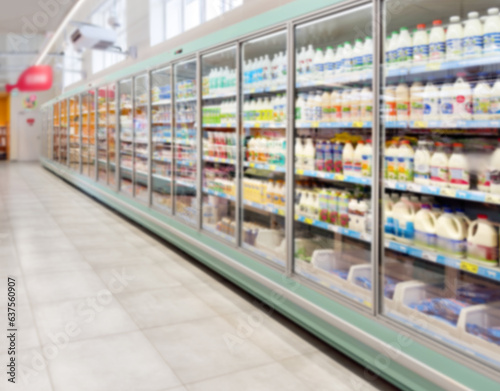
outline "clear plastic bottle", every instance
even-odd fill
[[[353,50],[352,46],[350,42],[346,41],[343,46],[343,52],[342,71],[343,73],[350,72],[352,71],[353,67]]]
[[[398,149],[398,181],[413,181],[414,173],[414,151],[410,144],[409,140],[402,140]]]
[[[483,80],[479,80],[479,81],[473,91],[473,108],[474,106],[473,119],[476,120],[491,120],[491,89],[489,85]]]
[[[471,120],[472,116],[473,107],[472,100],[472,90],[470,84],[462,79],[463,78],[458,78],[455,82],[453,87],[454,99],[454,113],[455,119],[460,120]]]
[[[332,78],[335,74],[335,55],[332,47],[328,45],[324,58],[324,79],[327,80]]]
[[[433,154],[431,158],[430,168],[431,174],[431,184],[437,186],[447,186],[449,178],[448,163],[448,156],[445,150],[445,144],[438,142],[436,145],[436,150]]]
[[[468,190],[470,187],[470,177],[468,163],[466,157],[464,153],[464,148],[463,144],[459,143],[453,143],[453,152],[449,160],[448,166],[449,174],[449,185],[450,187],[464,190]]]

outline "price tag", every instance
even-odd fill
[[[460,269],[474,274],[477,274],[479,269],[478,265],[473,264],[465,261],[462,261],[460,264]]]
[[[305,218],[304,221],[307,225],[308,224],[312,225],[313,223],[313,219],[309,218]]]
[[[427,123],[423,121],[415,121],[414,123],[414,127],[419,128],[425,128],[427,127]]]
[[[489,194],[487,195],[486,196],[486,202],[496,204],[500,204],[500,195],[497,195]]]
[[[340,181],[344,181],[345,179],[344,175],[342,174],[335,174],[335,175],[334,179]]]
[[[429,63],[426,65],[426,69],[429,70],[439,70],[441,67],[441,63],[437,62],[433,62],[435,63]]]
[[[269,170],[274,171],[276,170],[276,166],[274,165],[269,165],[268,168]]]
[[[296,170],[296,174],[299,175],[304,175],[304,170],[300,169],[298,170]]]
[[[278,209],[278,215],[283,216],[285,215],[285,210],[282,209]]]
[[[257,121],[254,125],[255,128],[260,128],[261,126],[262,125],[258,122]]]
[[[363,122],[361,121],[354,121],[352,125],[352,126],[356,128],[360,128],[363,127]]]
[[[454,197],[456,196],[456,190],[455,190],[448,188],[441,188],[440,193],[440,195]]]
[[[319,127],[319,122],[317,121],[313,121],[311,124],[312,127],[317,128]]]

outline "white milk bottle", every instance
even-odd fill
[[[372,148],[371,139],[368,139],[363,149],[362,154],[362,164],[361,175],[364,177],[370,177],[371,175],[372,163],[372,158],[373,152]]]
[[[297,67],[297,76],[298,82],[299,82],[303,83],[305,78],[305,70],[306,66],[305,62],[306,54],[306,48],[302,47],[297,57],[298,64]]]
[[[361,112],[361,90],[359,89],[352,89],[351,92],[350,97],[351,117],[351,121],[358,121],[360,120]]]
[[[455,211],[455,216],[462,220],[466,229],[466,231],[467,231],[471,223],[471,221],[465,213],[463,208],[456,208]]]
[[[434,61],[438,62],[443,60],[445,56],[445,32],[442,26],[442,20],[433,20],[433,26],[431,29],[429,39],[429,57],[430,61]]]
[[[463,47],[464,57],[468,58],[477,57],[481,55],[483,51],[483,26],[479,18],[479,14],[476,12],[469,12],[467,21],[465,22],[464,35]]]
[[[324,58],[324,79],[327,79],[326,80],[330,79],[334,76],[335,72],[335,55],[332,47],[328,45]]]
[[[371,69],[373,66],[373,42],[372,37],[366,37],[365,40],[363,47],[363,68],[366,69]]]
[[[397,121],[408,121],[409,117],[409,102],[410,100],[409,95],[409,91],[408,86],[404,83],[400,83],[396,89],[396,101]]]
[[[471,120],[472,116],[473,107],[472,100],[472,90],[470,84],[462,79],[463,78],[458,78],[453,86],[454,104],[454,115],[456,120]]]
[[[417,24],[417,30],[414,34],[413,39],[413,63],[420,63],[428,61],[429,55],[429,38],[428,34],[426,30],[426,24]]]
[[[464,148],[463,144],[459,143],[453,143],[453,152],[450,158],[448,163],[449,177],[449,185],[450,187],[464,190],[468,190],[470,187],[470,177],[468,163],[464,153]]]
[[[484,54],[489,55],[500,55],[500,23],[499,8],[489,8],[488,11],[488,16],[486,19],[484,26]]]
[[[346,41],[343,46],[343,55],[342,68],[342,72],[348,72],[352,71],[353,50],[352,46],[350,42]]]
[[[415,163],[414,182],[418,184],[424,185],[428,185],[430,182],[430,167],[431,155],[426,141],[422,140],[419,140],[417,150],[415,154]]]
[[[430,205],[424,204],[420,210],[416,213],[414,226],[415,232],[415,244],[422,247],[429,249],[435,249],[437,239],[436,228],[437,217],[431,210]]]
[[[364,147],[364,142],[360,140],[357,144],[354,152],[353,167],[352,175],[356,177],[361,177],[362,170],[362,166]]]
[[[313,140],[312,138],[307,138],[305,144],[303,156],[304,156],[303,163],[303,169],[306,170],[314,170],[315,168],[315,155],[316,153],[314,145]]]
[[[398,32],[394,31],[391,35],[388,45],[388,65],[391,66],[395,65],[397,62],[398,57],[398,53],[397,49],[399,36]]]
[[[304,146],[302,140],[302,138],[296,138],[295,141],[295,168],[298,169],[304,169],[303,165],[304,157]]]
[[[431,158],[430,168],[431,176],[431,184],[435,186],[446,186],[448,183],[449,174],[448,167],[448,157],[445,151],[445,145],[440,142],[436,142],[436,150],[433,154]]]
[[[311,81],[321,83],[324,79],[324,58],[322,50],[319,48],[317,48],[313,59],[313,76]]]
[[[314,49],[312,44],[309,44],[306,52],[305,59],[305,81],[309,82],[313,80],[314,71],[313,70],[313,65],[314,55],[315,57]]]
[[[453,214],[451,208],[445,207],[442,215],[438,218],[436,223],[437,241],[437,246],[439,250],[450,256],[460,258],[465,257],[466,245],[466,234],[467,236],[465,225],[463,221]]]
[[[355,42],[353,49],[353,55],[352,64],[353,70],[361,70],[363,67],[363,44],[361,39],[356,39]]]
[[[347,176],[349,176],[353,175],[354,149],[350,141],[346,142],[343,149],[342,156],[343,174]]]
[[[473,120],[491,120],[491,89],[489,85],[483,80],[479,80],[473,91]]]
[[[439,89],[433,84],[429,82],[426,85],[424,89],[424,110],[423,117],[425,121],[431,121],[439,119],[439,101],[440,103],[439,94]]]
[[[397,116],[396,111],[396,87],[391,86],[387,86],[389,87],[386,87],[384,92],[385,104],[385,109],[386,121],[396,121]]]
[[[488,221],[488,216],[481,214],[479,214],[474,222],[469,226],[467,238],[467,259],[487,266],[498,266],[498,232],[492,223]]]
[[[393,212],[393,208],[394,204],[392,200],[389,195],[390,194],[385,193],[383,203],[384,201],[384,215],[383,219],[384,223],[384,231],[386,239],[394,239],[395,235],[394,219]]]
[[[343,72],[343,68],[344,52],[343,44],[341,44],[337,46],[337,49],[335,53],[335,73],[338,74],[342,72]]]
[[[322,96],[321,98],[322,102],[321,104],[322,108],[322,112],[321,121],[324,122],[330,122],[332,121],[331,116],[331,97],[327,90],[325,91]]]
[[[300,123],[301,122],[305,121],[306,102],[304,99],[304,95],[300,93],[296,101],[295,116],[296,121]]]
[[[409,140],[402,140],[398,149],[398,181],[413,181],[414,171],[414,151],[410,144]]]
[[[494,145],[484,144],[482,149],[471,155],[470,154],[469,163],[470,167],[475,171],[477,178],[477,187],[479,191],[486,192],[490,192],[491,181],[490,180],[490,175],[491,159],[495,149]]]
[[[414,82],[410,89],[410,121],[423,121],[424,105],[424,96],[423,98],[424,88],[421,82]]]
[[[385,178],[392,180],[397,180],[398,176],[398,150],[396,141],[391,141],[388,148],[386,149],[384,161],[385,163]]]
[[[489,172],[491,193],[500,194],[500,138],[499,143],[495,151],[492,156],[491,161],[490,171]]]
[[[360,109],[361,111],[360,116],[360,120],[364,122],[371,121],[373,120],[372,115],[373,109],[372,111],[373,103],[373,95],[371,91],[370,87],[365,87],[361,90],[360,97]]]
[[[461,58],[463,54],[463,29],[460,20],[460,16],[451,16],[450,19],[450,23],[446,32],[446,60],[457,60]]]
[[[395,204],[392,211],[394,219],[395,231],[396,240],[400,241],[404,243],[412,243],[414,239],[414,221],[416,212],[413,205],[410,201],[406,195],[403,195],[399,201]]]
[[[491,120],[500,120],[500,78],[495,81],[495,82],[490,92],[490,116]]]
[[[454,119],[454,88],[453,84],[447,83],[442,85],[440,93],[440,118],[444,123],[448,123]]]
[[[413,61],[413,44],[411,36],[407,28],[403,26],[400,30],[397,46],[398,53],[397,54],[399,63],[407,63]]]
[[[322,96],[320,92],[317,92],[314,98],[314,108],[313,121],[321,121],[322,115]]]

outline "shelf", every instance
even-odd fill
[[[356,184],[368,186],[371,186],[371,178],[366,177],[362,177],[346,176],[342,174],[338,173],[332,173],[319,171],[301,170],[299,169],[294,172],[298,175],[315,178],[327,179],[328,180],[338,181]]]
[[[153,173],[152,172],[152,177],[155,179],[161,180],[169,182],[170,182],[173,180],[169,177],[165,177],[165,176]]]
[[[235,197],[224,193],[222,192],[218,192],[205,187],[204,186],[203,191],[204,193],[215,196],[233,201],[235,201]]]
[[[218,99],[234,97],[236,97],[236,91],[230,91],[232,92],[228,92],[220,94],[213,94],[203,95],[202,98],[203,100]]]
[[[223,122],[225,123],[217,124],[203,124],[203,128],[234,128],[236,127],[236,123],[234,122]]]
[[[466,120],[444,121],[434,120],[436,121],[389,121],[384,123],[387,128],[408,129],[426,129],[431,128],[454,129],[481,129],[500,128],[500,120]]]
[[[286,171],[286,167],[284,166],[274,165],[270,165],[263,163],[245,162],[243,163],[244,167],[256,168],[257,169],[267,170],[284,173]]]
[[[394,241],[385,241],[385,247],[391,250],[424,260],[460,270],[496,281],[500,283],[500,268],[483,266],[470,262],[465,259],[459,259],[445,256],[433,251],[422,249],[409,245],[398,243]]]
[[[161,162],[170,163],[172,162],[172,158],[162,157],[153,157],[153,161],[157,162]]]
[[[243,127],[247,129],[254,128],[285,129],[286,129],[286,122],[282,122],[262,121],[245,121]]]
[[[371,234],[362,233],[355,231],[342,227],[334,225],[311,218],[302,216],[295,215],[295,220],[309,225],[324,229],[325,230],[341,234],[345,236],[360,240],[366,242],[371,242]]]
[[[386,188],[402,191],[414,192],[428,195],[445,197],[478,202],[482,202],[500,205],[500,194],[494,194],[471,190],[462,190],[445,187],[422,185],[414,183],[399,182],[391,180],[385,180],[384,183]]]
[[[120,138],[120,142],[128,142],[138,144],[148,144],[149,142],[149,140],[145,139],[135,139],[135,140],[131,138],[122,138],[124,137]]]
[[[195,102],[197,99],[196,95],[195,97],[186,98],[182,98],[178,99],[176,97],[175,103],[180,103]]]
[[[165,105],[169,105],[171,104],[171,100],[169,99],[163,99],[161,100],[155,101],[150,104],[153,106]]]
[[[204,230],[220,237],[227,241],[232,242],[236,241],[235,240],[235,237],[224,233],[211,226],[207,225],[203,225],[202,229]]]
[[[244,95],[255,94],[261,94],[279,92],[285,92],[286,90],[286,85],[279,85],[277,86],[261,88],[245,88],[244,86],[243,93]]]
[[[260,257],[268,260],[283,267],[285,266],[285,262],[284,261],[253,246],[243,242],[241,247],[259,256]]]
[[[243,204],[250,207],[269,213],[278,215],[283,216],[285,216],[285,210],[284,208],[280,208],[273,205],[256,203],[257,202],[250,201],[243,199]]]
[[[373,76],[373,69],[366,69],[364,70],[360,70],[339,74],[324,80],[318,81],[302,81],[296,83],[296,88],[301,89],[315,87],[325,87],[330,88],[346,83],[351,83],[371,80]]]
[[[351,121],[331,122],[309,121],[302,121],[296,123],[296,128],[300,129],[307,128],[372,128],[372,121]]]
[[[220,163],[236,165],[236,160],[234,159],[228,159],[212,157],[208,156],[204,156],[203,159],[203,161],[209,162]]]
[[[176,177],[175,182],[176,187],[177,185],[186,187],[194,189],[196,189],[196,184],[195,186],[194,181],[195,180],[191,181],[184,179],[177,179]]]

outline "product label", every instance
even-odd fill
[[[386,168],[386,178],[396,180],[397,178],[397,161],[395,157],[386,156],[385,158]]]
[[[431,180],[437,182],[443,183],[443,184],[448,182],[448,171],[447,167],[439,166],[431,166],[430,169]]]
[[[386,111],[389,118],[391,117],[395,117],[396,115],[396,102],[394,101],[388,101],[390,102],[386,102]]]
[[[349,59],[344,59],[342,62],[342,69],[347,72],[351,71],[352,69],[352,60],[351,58]]]
[[[388,52],[388,63],[393,63],[397,62],[398,58],[398,52],[397,50],[393,50]]]
[[[490,187],[490,172],[487,170],[482,170],[484,171],[480,171],[477,176],[478,178],[478,187]]]
[[[453,102],[452,98],[447,98],[443,99],[440,106],[441,108],[441,114],[445,116],[452,116],[453,114]]]
[[[466,243],[465,239],[461,240],[449,239],[444,237],[438,236],[437,241],[437,247],[442,251],[447,253],[451,255],[460,257],[465,255],[466,247]]]
[[[412,117],[418,119],[422,119],[423,113],[424,115],[424,106],[423,102],[419,102],[412,102],[411,105],[411,111]]]
[[[489,98],[487,97],[474,97],[473,101],[474,109],[474,114],[490,114],[491,102]]]
[[[398,163],[398,175],[397,179],[400,181],[413,181],[414,169],[414,158],[410,157],[400,157],[397,159]]]
[[[492,97],[490,101],[490,111],[492,115],[496,115],[495,118],[496,119],[500,118],[500,96],[494,96],[496,97]]]
[[[362,161],[357,161],[353,162],[353,173],[357,175],[358,176],[360,176],[362,171]]]
[[[320,64],[315,64],[314,68],[316,73],[323,73],[324,71],[324,64],[322,63]]]
[[[439,104],[439,100],[435,98],[425,98],[424,101],[424,114],[425,116],[436,115],[438,111]]]
[[[362,176],[371,176],[371,164],[372,156],[370,155],[362,155],[362,166],[361,170]]]
[[[403,221],[398,219],[394,219],[395,225],[395,231],[396,236],[402,238],[412,240],[414,237],[414,223],[409,221]]]
[[[451,57],[458,58],[462,56],[463,48],[463,39],[457,38],[455,39],[448,39],[446,42],[446,51],[447,57]]]
[[[404,48],[399,48],[397,51],[397,61],[402,62],[409,61],[413,59],[413,47],[402,47]]]
[[[359,68],[363,66],[363,56],[357,56],[353,58],[353,67],[355,68]]]
[[[493,247],[481,245],[468,241],[467,244],[467,258],[483,262],[489,262],[493,265],[497,265],[498,255],[498,247]]]
[[[429,55],[429,45],[416,45],[418,46],[414,46],[414,50],[413,54],[414,58],[414,61],[425,61],[428,59]]]
[[[371,54],[367,54],[363,56],[363,63],[365,67],[371,67],[373,64],[373,55]]]
[[[432,233],[428,233],[423,231],[417,230],[415,230],[415,244],[425,247],[430,248],[434,248],[436,245],[437,239],[437,235]]]
[[[489,176],[491,186],[492,185],[500,185],[500,170],[496,169],[489,171]]]
[[[461,168],[450,168],[449,172],[450,182],[451,183],[453,184],[468,185],[470,184],[470,179],[469,174],[465,169]]]
[[[400,102],[396,104],[397,116],[400,118],[406,118],[409,114],[409,102]]]
[[[385,220],[384,228],[384,232],[388,235],[394,236],[396,233],[394,222],[394,218],[392,217],[387,217]]]
[[[445,43],[443,42],[434,42],[429,44],[429,55],[431,60],[438,60],[443,58],[445,53]]]
[[[415,174],[414,172],[415,179],[421,179],[425,180],[430,179],[430,168],[429,164],[425,163],[420,163],[415,165]]]
[[[344,159],[343,164],[344,171],[348,173],[353,171],[353,162],[349,160],[345,160]]]
[[[484,50],[485,54],[500,53],[500,32],[491,32],[493,33],[488,33],[484,34]]]
[[[465,37],[463,40],[463,51],[465,56],[478,56],[482,54],[483,46],[483,37],[481,36],[468,36],[470,37]]]
[[[324,64],[324,70],[330,73],[332,73],[335,69],[335,63],[333,62],[328,62]]]

